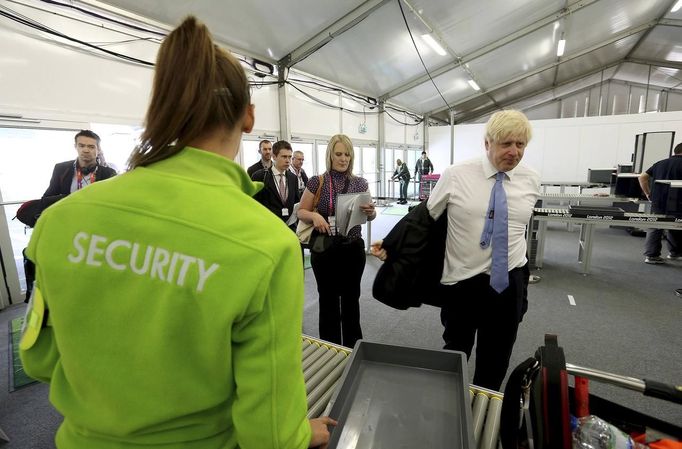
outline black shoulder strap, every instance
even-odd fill
[[[523,396],[524,392],[532,381],[533,373],[533,368],[538,366],[538,361],[535,357],[531,357],[520,364],[512,371],[505,387],[500,420],[500,440],[504,449],[517,449],[519,447],[519,435],[521,430],[523,417]]]

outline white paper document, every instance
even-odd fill
[[[337,198],[336,215],[336,223],[337,231],[343,236],[347,236],[348,231],[355,226],[363,224],[367,222],[367,215],[360,209],[360,205],[370,204],[372,200],[370,192],[357,193],[339,194]]]
[[[294,204],[292,212],[289,218],[286,222],[287,227],[292,225],[298,221],[297,214],[298,211],[300,206],[300,202]]]

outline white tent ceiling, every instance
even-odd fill
[[[476,0],[251,0],[247,1],[225,0],[166,1],[160,0],[105,0],[91,3],[107,4],[170,26],[177,24],[188,14],[194,14],[207,24],[217,38],[239,53],[337,83],[358,93],[387,101],[418,113],[447,119],[451,111],[456,122],[472,121],[498,108],[520,103],[535,106],[593,85],[613,80],[635,83],[682,93],[682,9],[670,13],[677,0]],[[431,34],[447,52],[444,56],[439,55],[422,41],[422,34]],[[562,35],[567,41],[563,57],[557,57],[557,44]],[[472,78],[482,89],[475,92],[467,82]],[[405,20],[414,39],[413,44]]]

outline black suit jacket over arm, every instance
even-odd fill
[[[383,240],[382,247],[386,250],[388,257],[377,273],[373,286],[373,295],[378,301],[397,309],[404,310],[410,307],[418,307],[423,303],[441,307],[443,300],[443,288],[440,282],[443,271],[447,230],[447,213],[443,213],[438,220],[433,220],[426,206],[426,202],[422,202],[400,220]]]

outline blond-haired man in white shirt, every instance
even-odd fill
[[[445,328],[443,336],[446,349],[458,350],[470,355],[477,335],[476,366],[473,384],[498,391],[506,374],[519,324],[527,308],[527,289],[529,274],[526,255],[526,227],[539,194],[540,179],[538,173],[523,165],[519,165],[531,136],[531,126],[525,115],[519,111],[505,110],[493,114],[487,124],[484,140],[486,153],[483,157],[454,164],[444,171],[429,198],[427,206],[432,217],[437,220],[443,212],[447,213],[448,225],[444,268],[441,283],[447,286],[449,299],[441,310],[441,320]]]

